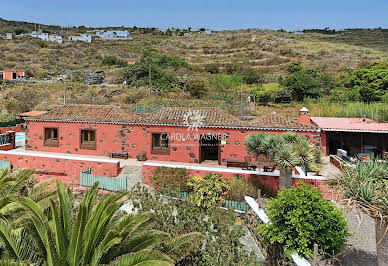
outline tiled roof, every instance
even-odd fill
[[[29,117],[42,115],[48,112],[44,111],[28,111],[30,112],[26,112],[17,114],[17,116],[25,117]]]
[[[141,124],[159,125],[182,126],[193,126],[197,125],[199,127],[245,127],[245,122],[239,119],[234,116],[216,108],[195,107],[189,108],[173,108],[169,107],[167,108],[163,108],[152,112],[144,116],[140,121]]]
[[[139,117],[126,111],[119,107],[107,105],[66,105],[50,111],[45,114],[29,118],[27,120],[59,121],[66,122],[96,122],[109,123],[128,122],[135,121]]]
[[[371,119],[365,118],[365,121],[363,121],[363,118],[349,118],[327,117],[311,117],[310,120],[323,130],[328,131],[343,131],[366,132],[388,132],[388,123],[382,123],[375,121]]]
[[[248,124],[253,127],[265,129],[270,129],[279,130],[283,129],[294,130],[319,130],[318,126],[313,125],[309,125],[303,124],[286,117],[276,113],[277,112],[273,112],[266,114],[256,118],[250,121],[248,121]]]

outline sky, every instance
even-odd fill
[[[298,30],[309,28],[323,28],[327,27],[336,29],[353,28],[374,28],[379,27],[388,28],[388,0],[237,0],[233,1],[227,0],[90,0],[22,0],[12,1],[0,0],[0,17],[6,19],[32,22],[65,26],[77,26],[82,25],[95,27],[99,26],[154,27],[163,28],[172,27],[187,28],[207,27],[214,30],[252,28]]]

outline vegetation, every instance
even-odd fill
[[[293,132],[288,132],[281,135],[268,134],[262,132],[250,135],[245,139],[245,145],[249,154],[253,154],[257,157],[263,155],[269,158],[276,166],[280,168],[280,173],[279,184],[280,188],[290,188],[292,185],[292,169],[296,166],[304,166],[306,172],[308,168],[308,165],[312,163],[319,164],[321,152],[316,152],[313,150],[321,148],[315,146],[310,140]]]
[[[229,185],[230,187],[228,194],[226,197],[227,199],[240,202],[243,202],[245,196],[252,196],[256,195],[256,186],[253,182],[246,178],[238,177],[234,176],[231,180]]]
[[[175,265],[215,265],[219,266],[224,265],[262,265],[257,262],[254,254],[250,254],[244,250],[239,238],[245,235],[242,225],[236,224],[236,217],[233,211],[229,211],[219,208],[209,208],[207,209],[193,205],[190,201],[186,201],[163,198],[157,193],[149,193],[147,189],[134,188],[129,197],[133,199],[134,207],[138,209],[139,213],[147,213],[151,211],[155,213],[155,228],[173,235],[180,235],[192,232],[199,232],[203,235],[199,245]]]
[[[15,125],[17,120],[15,115],[9,114],[0,114],[0,126],[2,126]]]
[[[173,195],[177,192],[185,191],[183,192],[189,191],[189,188],[187,184],[189,178],[186,169],[182,168],[157,167],[153,172],[151,179],[151,183],[153,187],[162,193],[167,193],[165,194]]]
[[[99,200],[97,195],[98,191],[98,183],[88,190],[79,204],[77,212],[72,190],[64,186],[61,182],[57,181],[56,197],[51,193],[47,194],[37,193],[43,191],[41,185],[27,193],[17,194],[25,184],[26,180],[31,177],[32,171],[25,170],[9,176],[6,170],[1,175],[2,180],[1,189],[7,189],[13,198],[18,197],[16,201],[10,203],[6,195],[1,202],[8,204],[7,210],[2,209],[2,213],[11,213],[7,216],[3,216],[0,222],[0,236],[3,246],[2,259],[6,261],[13,261],[28,264],[34,263],[52,265],[95,265],[112,263],[114,265],[132,265],[145,264],[172,265],[190,251],[200,237],[198,233],[191,233],[175,237],[172,237],[167,233],[153,229],[153,215],[149,213],[135,214],[123,214],[118,211],[125,201],[126,192],[114,193],[106,195]],[[17,219],[11,214],[18,210]]]
[[[128,64],[127,62],[118,58],[114,56],[106,56],[108,57],[104,57],[101,61],[102,66],[103,65],[112,66],[122,67],[126,67]]]
[[[193,192],[190,194],[189,199],[192,202],[197,206],[201,206],[205,208],[209,208],[217,206],[221,206],[229,190],[229,185],[226,179],[220,175],[216,174],[209,174],[204,177],[196,176],[191,176],[187,184],[192,188]]]
[[[318,245],[321,255],[327,257],[331,256],[332,252],[336,254],[346,247],[346,239],[349,235],[348,229],[344,215],[342,211],[334,206],[334,204],[324,199],[317,188],[300,181],[296,187],[281,190],[276,198],[269,200],[267,204],[267,213],[271,223],[259,226],[259,232],[265,240],[272,244],[277,243],[282,245],[286,256],[289,257],[295,252],[303,256],[312,257],[314,244]]]
[[[358,208],[368,215],[375,219],[377,255],[379,265],[385,265],[388,263],[388,259],[386,249],[388,242],[387,229],[388,231],[388,199],[387,195],[388,179],[388,166],[385,162],[377,161],[363,162],[359,162],[353,167],[345,167],[342,171],[340,175],[330,180],[330,184],[340,192],[343,196],[345,206]]]

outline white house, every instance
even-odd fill
[[[12,40],[13,38],[13,33],[6,33],[6,40]]]
[[[56,35],[49,35],[48,33],[44,33],[40,31],[34,31],[29,34],[29,35],[34,38],[38,38],[45,41],[50,41],[60,43],[64,42],[62,36]]]
[[[92,41],[92,36],[88,34],[82,34],[79,36],[71,36],[68,38],[72,41],[81,41],[91,43]]]
[[[98,36],[104,40],[130,40],[134,39],[130,36],[130,33],[126,30],[122,31],[103,31],[105,32],[97,31],[96,34]]]

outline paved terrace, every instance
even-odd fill
[[[189,163],[165,161],[155,161],[149,160],[142,162],[135,159],[113,159],[106,156],[97,156],[73,154],[46,152],[25,150],[24,141],[16,141],[16,149],[8,151],[0,151],[0,154],[11,154],[25,156],[35,156],[40,157],[64,159],[84,161],[115,163],[120,162],[120,168],[129,167],[142,167],[143,165],[160,167],[161,166],[176,168],[185,168],[189,170],[216,172],[221,172],[235,174],[263,175],[270,176],[279,176],[280,174],[279,170],[275,170],[274,172],[264,172],[263,169],[257,168],[257,170],[244,170],[240,168],[232,167],[227,167],[223,165],[218,165],[217,161],[205,161],[200,164],[196,163]],[[332,175],[337,173],[338,169],[325,160],[325,165],[323,171],[323,176],[314,176],[314,179],[323,180]],[[293,174],[293,177],[305,178],[307,179],[312,177],[310,176],[306,176],[299,167],[297,169],[300,174]]]

